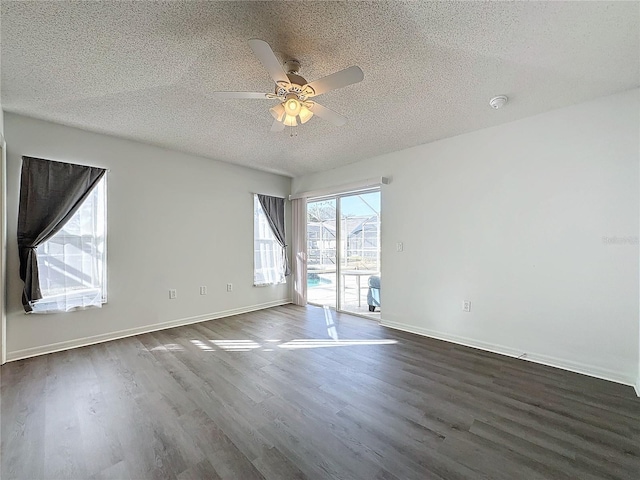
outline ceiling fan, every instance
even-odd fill
[[[212,96],[220,98],[264,99],[279,100],[278,104],[269,110],[275,120],[270,130],[276,132],[284,130],[285,126],[293,127],[307,122],[314,114],[338,126],[345,125],[347,118],[309,99],[330,91],[360,82],[364,77],[362,70],[357,66],[352,66],[312,82],[308,83],[299,73],[300,63],[295,60],[286,61],[283,68],[268,43],[258,39],[252,39],[248,41],[252,50],[267,70],[276,85],[273,93],[245,92],[214,92]]]

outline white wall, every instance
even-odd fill
[[[527,358],[633,385],[638,375],[639,355],[639,253],[637,243],[639,231],[639,130],[640,94],[635,90],[364,161],[334,170],[293,179],[293,194],[382,175],[392,177],[391,184],[382,188],[382,316],[384,324],[512,355],[527,354]],[[631,237],[611,246],[603,243],[603,237]],[[472,300],[472,313],[463,313],[461,306],[464,299]],[[404,241],[404,252],[396,253],[394,243]]]
[[[291,179],[207,159],[6,113],[5,132],[7,143],[8,294],[7,325],[7,348],[9,360],[50,350],[139,331],[182,319],[207,319],[218,315],[290,301],[289,286],[253,288],[253,192],[282,196],[289,195]],[[101,308],[54,315],[26,315],[22,310],[16,235],[21,155],[99,166],[109,168],[108,180],[108,304]],[[170,301],[167,293],[170,288],[177,288],[178,298]],[[208,296],[198,295],[201,284],[208,286]],[[234,283],[234,292],[226,293],[227,282]]]

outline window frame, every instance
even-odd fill
[[[108,304],[108,208],[108,188],[107,173],[94,186],[89,195],[94,195],[99,188],[102,188],[103,204],[101,210],[103,210],[104,222],[102,240],[103,238],[102,267],[101,283],[100,290],[101,295],[100,307]],[[95,305],[73,307],[68,310],[48,309],[38,310],[37,305],[41,302],[46,305],[46,299],[52,299],[62,295],[68,295],[67,290],[63,293],[46,297],[43,294],[43,298],[34,303],[32,313],[37,314],[46,314],[67,313],[73,311],[98,307]],[[38,249],[44,246],[54,238],[57,234],[37,247]],[[70,238],[87,238],[87,235],[71,235]],[[82,207],[80,205],[78,212]],[[63,232],[64,226],[61,230]]]
[[[257,194],[253,194],[253,212],[254,216],[253,231],[253,287],[266,287],[287,284],[287,279],[285,273],[285,255],[282,247],[276,238],[270,226],[265,212],[261,205]],[[257,242],[265,242],[266,241],[272,242],[272,250],[274,253],[279,251],[278,257],[282,266],[281,281],[269,281],[262,283],[257,283],[256,275],[258,270],[256,263],[256,254],[258,251],[256,247]],[[270,238],[259,238],[256,228],[259,224],[255,217],[261,214],[265,225],[265,230]],[[270,267],[271,269],[275,269],[275,267]],[[260,269],[265,271],[265,268]]]

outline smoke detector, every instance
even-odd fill
[[[493,97],[489,102],[490,106],[494,109],[499,109],[504,106],[507,102],[508,101],[508,97],[504,95],[498,95],[500,96]]]

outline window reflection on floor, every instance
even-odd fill
[[[322,348],[347,347],[367,346],[376,345],[391,345],[399,343],[395,340],[391,339],[340,339],[336,338],[322,339],[315,339],[307,338],[305,339],[295,339],[287,341],[275,340],[268,340],[262,343],[251,340],[243,339],[222,340],[216,339],[191,339],[190,342],[199,349],[205,351],[213,351],[244,352],[255,350],[259,350],[267,352],[272,352],[278,349],[287,350],[292,350]],[[167,351],[169,352],[185,350],[182,346],[173,343],[152,348],[152,351]]]

